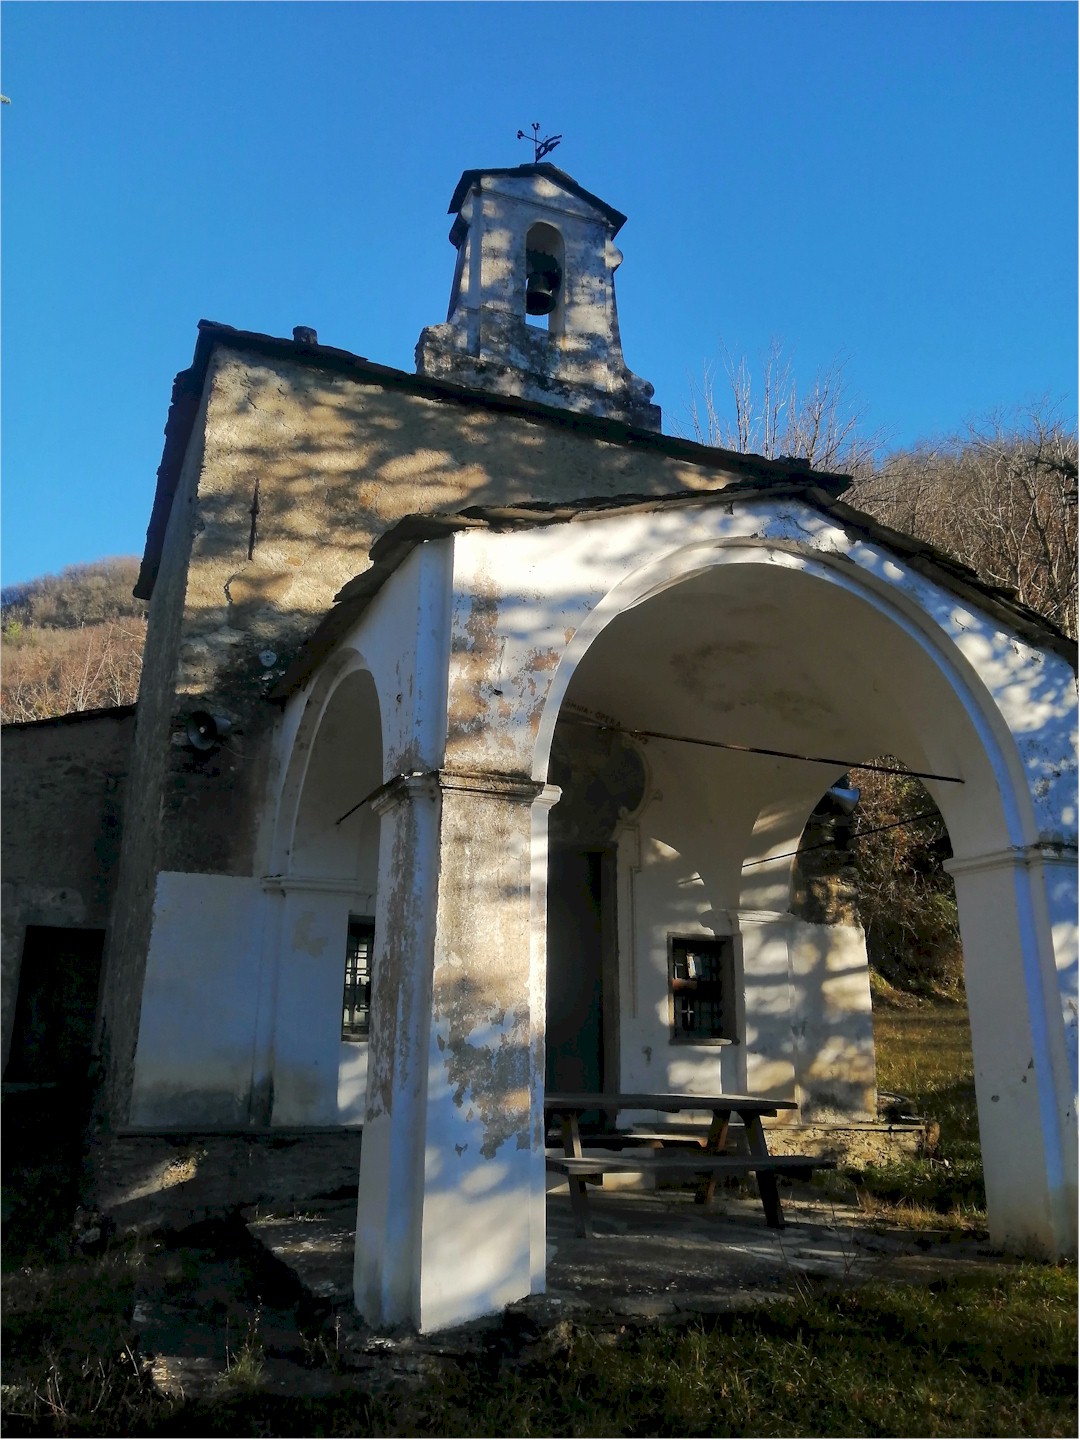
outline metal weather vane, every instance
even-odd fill
[[[539,162],[548,155],[561,143],[562,135],[554,135],[547,137],[543,140],[539,139],[539,122],[533,122],[531,128],[533,132],[531,137],[526,135],[525,131],[518,129],[517,134],[518,139],[531,139],[534,146],[534,164]]]

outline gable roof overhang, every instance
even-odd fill
[[[731,506],[739,502],[798,500],[858,536],[893,553],[909,567],[989,615],[1024,640],[1063,657],[1075,669],[1077,665],[1077,644],[1043,617],[1020,602],[1010,590],[984,582],[973,570],[933,547],[877,521],[813,484],[763,485],[736,481],[717,491],[681,491],[661,496],[630,495],[611,498],[587,498],[575,503],[534,503],[500,507],[471,506],[451,514],[415,514],[404,517],[377,539],[370,551],[372,565],[346,584],[268,698],[281,704],[303,687],[348,631],[356,624],[387,581],[417,546],[470,530],[508,531],[595,520],[615,514],[628,515],[691,507]]]

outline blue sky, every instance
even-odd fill
[[[1075,415],[1077,352],[1077,8],[1071,4],[828,4],[26,3],[3,4],[3,286],[3,583],[10,584],[76,561],[142,551],[173,373],[189,364],[200,316],[279,336],[312,324],[323,341],[410,371],[420,328],[443,319],[453,270],[446,207],[462,169],[524,163],[532,153],[514,134],[535,120],[566,137],[552,160],[627,215],[618,290],[624,349],[630,367],[655,383],[668,431],[686,424],[689,380],[725,344],[752,357],[783,336],[803,380],[844,352],[849,383],[896,446],[960,428],[966,419],[1051,394]]]

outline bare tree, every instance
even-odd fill
[[[0,718],[5,723],[37,720],[86,710],[133,703],[137,699],[146,629],[145,620],[131,618],[122,623],[88,625],[74,629],[27,628],[7,631],[3,652],[3,673],[0,688]]]
[[[140,564],[136,557],[115,557],[67,567],[58,573],[4,588],[0,595],[0,615],[3,627],[3,671],[0,686],[0,717],[4,722],[37,720],[85,710],[132,703],[137,697],[146,631],[146,606],[131,595]]]
[[[1074,638],[1077,632],[1077,432],[1045,404],[1020,414],[996,413],[945,441],[891,454],[876,470],[860,475],[845,499],[860,509],[955,556],[989,582],[1014,590],[1021,600]]]
[[[951,853],[945,822],[925,787],[914,777],[863,771],[858,774],[860,797],[851,852],[856,874],[856,906],[865,931],[869,960],[879,975],[898,989],[925,994],[955,994],[963,984],[962,954],[953,881],[941,864]],[[899,764],[894,756],[881,756],[885,763]]]
[[[1023,602],[1075,638],[1077,631],[1077,430],[1046,402],[1022,412],[999,411],[943,440],[882,456],[883,435],[866,427],[866,407],[849,392],[842,356],[816,375],[808,389],[801,392],[794,377],[792,357],[776,339],[757,368],[722,346],[720,364],[724,383],[717,384],[717,367],[707,365],[700,386],[691,385],[690,428],[697,441],[742,452],[801,459],[813,468],[847,472],[856,481],[844,498],[857,508],[958,558],[990,583],[1013,590]]]
[[[794,375],[792,358],[780,340],[773,340],[756,373],[744,355],[736,359],[725,345],[721,347],[721,365],[725,383],[717,394],[715,366],[706,366],[700,388],[691,385],[690,419],[693,436],[702,443],[772,458],[787,456],[803,460],[813,468],[858,473],[870,467],[883,442],[882,434],[866,429],[866,406],[852,395],[845,376],[846,357],[839,357],[815,376],[808,391],[800,392]]]

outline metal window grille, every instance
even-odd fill
[[[736,1019],[734,945],[730,937],[708,939],[672,937],[670,945],[670,979],[672,999],[672,1037],[673,1041],[737,1040]]]
[[[371,965],[374,936],[374,922],[369,919],[350,918],[348,929],[343,1005],[342,1038],[348,1040],[367,1040],[370,1032],[369,1023],[371,981]]]

